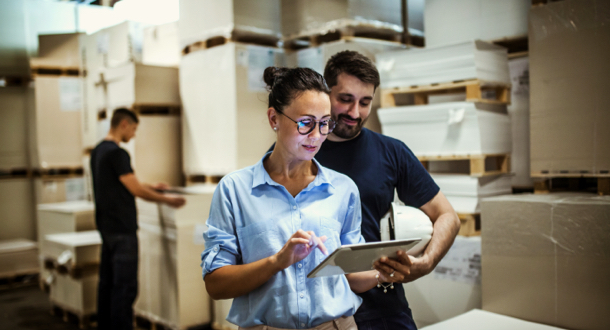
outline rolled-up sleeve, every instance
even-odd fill
[[[206,274],[211,272],[219,268],[229,265],[236,265],[241,260],[235,229],[235,220],[233,214],[232,199],[235,195],[229,180],[222,180],[217,187],[212,200],[209,217],[207,221],[208,230],[203,235],[205,242],[205,249],[201,255],[202,274],[204,278]]]
[[[340,240],[341,239],[341,245],[366,243],[361,233],[361,226],[362,216],[361,203],[359,193],[355,184],[353,186],[353,191],[350,195],[346,215],[342,229]]]

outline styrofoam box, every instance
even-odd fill
[[[4,278],[14,276],[29,274],[34,274],[39,272],[38,255],[38,246],[36,242],[25,239],[12,239],[8,240],[0,240],[0,277]]]
[[[342,40],[323,44],[317,47],[312,47],[286,54],[286,65],[290,67],[307,67],[312,69],[323,75],[325,66],[330,57],[341,51],[348,50],[356,51],[367,57],[375,63],[375,55],[381,52],[393,50],[406,49],[405,45],[399,43],[365,38],[352,38],[354,39]],[[375,93],[370,113],[367,121],[365,127],[379,133],[381,132],[381,128],[377,114],[377,111],[380,106],[380,93]]]
[[[380,109],[378,113],[384,134],[402,141],[418,156],[455,155],[489,155],[510,153],[512,148],[511,133],[511,123],[504,106],[465,102],[451,102],[417,106],[408,106]]]
[[[97,309],[97,288],[99,280],[98,274],[95,274],[77,279],[71,277],[67,274],[60,274],[54,273],[53,280],[50,285],[50,292],[49,296],[52,303],[56,304],[65,309],[81,315],[90,315],[96,313]]]
[[[447,46],[384,52],[376,55],[377,65],[380,74],[381,88],[405,87],[457,81],[462,80],[478,79],[486,82],[510,85],[510,80],[506,48],[476,40]]]
[[[486,330],[490,329],[501,330],[511,330],[515,329],[526,330],[561,330],[561,328],[546,325],[527,321],[499,314],[489,312],[477,309],[473,309],[473,310],[445,321],[421,329],[424,330],[452,330],[457,329],[480,330]]]
[[[502,176],[489,176],[478,178],[467,175],[435,174],[431,174],[433,179],[447,198],[457,213],[480,213],[480,203],[482,198],[512,193],[511,182],[511,176],[504,175]]]
[[[178,22],[172,22],[160,25],[147,27],[144,30],[142,57],[142,63],[147,65],[178,67],[180,62],[181,52],[179,39]]]
[[[81,95],[82,79],[78,77],[44,76],[36,76],[35,81],[35,95],[36,105],[30,116],[30,121],[34,123],[30,127],[30,165],[35,168],[42,168],[77,167],[81,166],[81,157],[83,150],[81,130]]]
[[[489,41],[526,36],[528,32],[527,27],[529,9],[532,1],[524,0],[427,0],[425,4],[424,20],[426,35],[426,47],[432,47],[441,46],[478,39]]]
[[[20,168],[24,168],[28,166],[28,137],[27,132],[28,120],[27,116],[30,111],[29,109],[34,106],[34,89],[26,87],[2,87],[0,90],[0,103],[2,108],[0,112],[0,140],[4,142],[0,144],[0,169]]]
[[[0,180],[0,229],[0,239],[3,240],[23,238],[23,239],[36,240],[36,224],[34,198],[32,180],[27,178],[15,178],[13,179],[4,179]]]
[[[275,140],[275,136],[266,116],[268,95],[262,78],[265,67],[282,65],[283,57],[283,50],[275,48],[248,45],[230,42],[224,45],[190,53],[182,57],[180,69],[180,92],[183,104],[183,140],[184,170],[187,175],[224,175],[240,168],[252,165],[259,161]]]
[[[481,237],[467,237],[457,236],[447,254],[439,263],[433,272],[412,282],[403,285],[407,299],[413,315],[414,320],[419,328],[455,317],[474,308],[481,308],[482,302],[480,263],[481,249]]]
[[[46,235],[41,250],[42,256],[51,258],[61,262],[58,258],[67,251],[72,256],[66,261],[71,266],[79,266],[91,264],[98,264],[100,261],[101,246],[102,242],[100,234],[96,229],[92,231],[88,231],[68,233],[54,234]]]
[[[180,44],[182,48],[195,42],[204,41],[210,37],[221,36],[229,37],[233,29],[277,36],[281,36],[280,5],[280,0],[260,0],[256,1],[244,0],[214,1],[180,0],[180,18],[179,22]]]
[[[104,78],[106,83],[108,107],[112,109],[119,107],[130,107],[134,104],[145,104],[152,105],[156,104],[167,105],[180,105],[180,99],[178,81],[178,69],[169,67],[143,65],[135,63],[129,63],[120,66],[104,69]]]

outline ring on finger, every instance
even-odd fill
[[[394,275],[395,271],[392,271],[391,275],[390,273],[390,277],[394,277]]]

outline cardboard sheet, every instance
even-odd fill
[[[473,309],[473,310],[443,322],[426,327],[421,330],[451,330],[458,329],[481,330],[495,329],[496,330],[510,330],[514,329],[527,330],[562,330],[559,328],[526,321],[503,315],[489,312],[477,309]]]
[[[25,239],[12,239],[8,240],[0,240],[0,277],[5,278],[9,277],[30,274],[35,274],[39,272],[38,257],[38,246],[36,242]]]
[[[480,203],[483,198],[512,193],[511,184],[511,176],[490,176],[478,178],[467,175],[432,174],[432,177],[451,204],[457,213],[480,213]]]

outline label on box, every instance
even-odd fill
[[[72,201],[85,200],[86,195],[85,180],[84,178],[74,178],[72,179],[66,179],[65,181],[66,201]]]
[[[203,236],[204,232],[208,230],[208,226],[204,224],[197,224],[194,229],[193,236],[193,243],[196,245],[204,245],[205,243]]]
[[[60,110],[67,112],[72,112],[79,111],[82,105],[81,90],[81,82],[79,78],[61,77],[58,81],[59,88]]]
[[[268,67],[275,65],[275,52],[268,48],[252,46],[248,46],[248,90],[254,92],[266,92],[266,85],[263,79],[264,70]]]
[[[312,69],[323,75],[325,65],[323,56],[321,48],[310,48],[299,51],[297,54],[297,63],[298,67],[303,67]]]
[[[458,236],[450,249],[443,259],[438,264],[434,271],[434,279],[449,280],[471,284],[481,284],[481,242],[480,237],[462,237]]]

